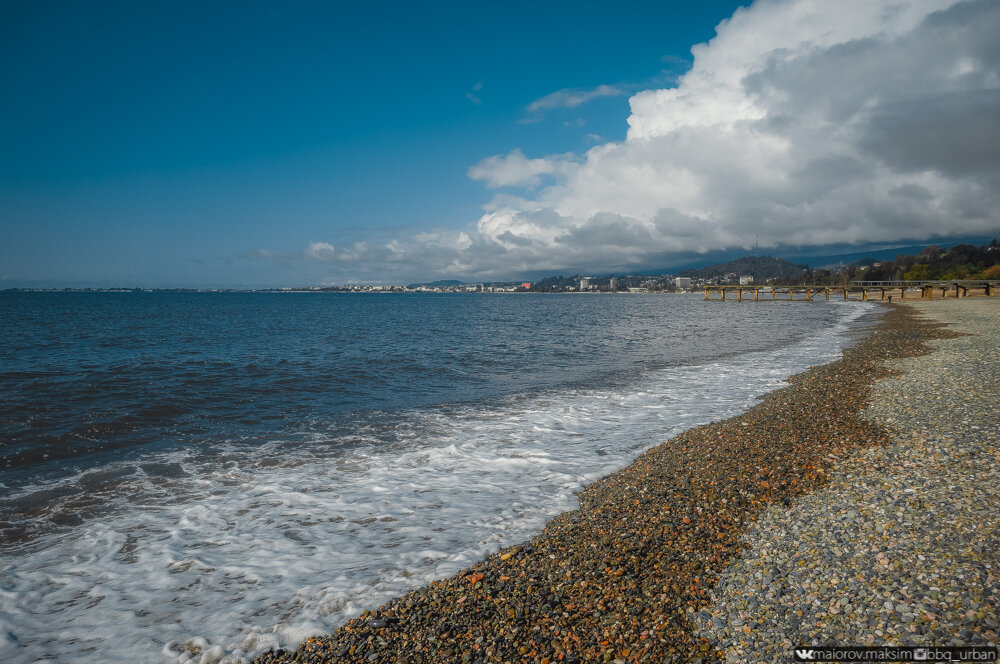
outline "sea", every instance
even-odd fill
[[[874,319],[876,306],[860,302],[705,302],[699,294],[416,294],[0,291],[0,660],[12,664],[127,661],[178,663],[242,662],[270,648],[291,647],[411,589],[458,572],[500,548],[536,535],[550,517],[577,507],[576,492],[688,428],[738,414],[803,370],[836,359]]]

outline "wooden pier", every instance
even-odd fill
[[[972,295],[992,296],[1000,293],[1000,280],[956,280],[950,281],[900,282],[852,282],[845,286],[709,285],[704,287],[706,301],[791,301],[810,302],[822,294],[825,301],[830,301],[832,295],[837,299],[863,301],[875,300],[884,301],[915,299],[932,300],[936,298],[963,298]]]

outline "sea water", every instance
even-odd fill
[[[12,662],[241,662],[269,648],[290,647],[411,589],[459,571],[500,548],[531,537],[554,515],[576,507],[575,492],[687,428],[735,415],[796,372],[837,358],[874,306],[862,302],[703,302],[700,296],[640,294],[625,295],[237,293],[1,293],[0,311],[0,660]]]

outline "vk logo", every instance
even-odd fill
[[[797,661],[802,661],[813,660],[815,654],[813,650],[809,649],[796,649],[795,653]]]

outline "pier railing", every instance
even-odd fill
[[[904,300],[908,298],[928,300],[947,297],[960,298],[976,295],[992,296],[1000,293],[1000,280],[954,280],[942,281],[849,282],[847,286],[733,285],[704,285],[705,300],[720,301],[774,301],[779,300],[811,302],[817,295],[823,295],[825,301],[829,301],[832,295],[837,298],[842,297],[844,301],[855,300],[865,301],[875,299],[892,301],[894,297]]]

